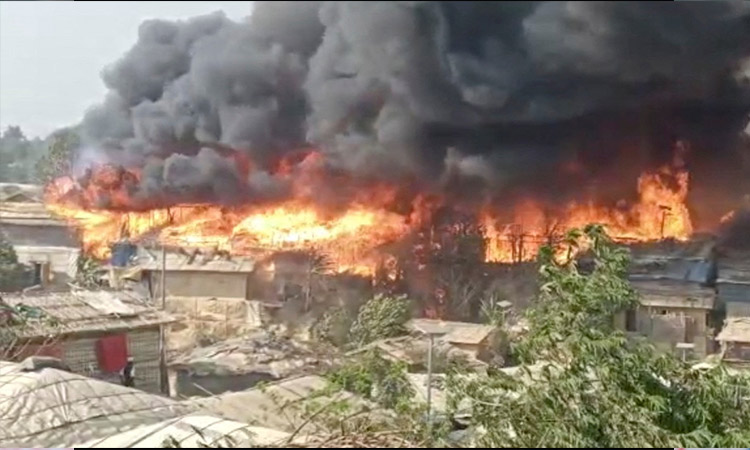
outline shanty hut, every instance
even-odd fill
[[[0,444],[6,447],[49,448],[159,448],[169,445],[182,448],[215,447],[249,447],[278,445],[289,440],[289,433],[263,428],[225,419],[199,411],[196,406],[159,396],[52,368],[29,369],[23,365],[0,361]]]
[[[11,357],[16,360],[35,354],[55,357],[64,361],[74,372],[109,381],[119,382],[119,372],[125,365],[128,357],[134,357],[135,373],[135,386],[146,391],[159,392],[167,388],[166,376],[162,376],[163,347],[161,337],[165,326],[173,321],[171,316],[150,306],[146,299],[124,291],[80,291],[65,292],[32,292],[25,294],[2,294],[5,310],[8,314],[7,320],[17,325],[6,325],[6,331],[13,331],[12,339],[3,342],[6,358]],[[20,316],[18,321],[12,316]]]
[[[80,253],[80,247],[75,235],[64,222],[55,218],[49,213],[41,202],[0,201],[0,231],[13,246],[21,263],[34,266],[38,284],[63,284],[76,276],[77,260]]]
[[[664,279],[644,279],[631,280],[632,285],[640,295],[640,306],[636,309],[621,313],[616,319],[616,323],[622,330],[647,337],[654,345],[667,351],[675,351],[679,344],[684,348],[692,347],[695,356],[702,357],[710,352],[712,343],[710,326],[715,302],[715,294],[713,289],[694,283]]]
[[[413,319],[407,325],[409,329],[418,334],[431,335],[436,336],[438,340],[449,344],[453,347],[463,351],[476,359],[482,352],[490,347],[496,332],[498,331],[496,327],[490,325],[462,322],[436,320],[432,319]]]
[[[159,298],[161,294],[161,270],[165,268],[166,290],[166,296],[183,297],[194,297],[250,299],[249,290],[250,276],[256,268],[253,260],[238,258],[231,258],[227,255],[209,254],[197,252],[166,252],[166,263],[163,267],[162,252],[145,252],[140,257],[144,280],[154,298]]]
[[[721,349],[722,359],[732,364],[750,365],[750,317],[733,317],[726,320],[724,327],[717,337],[717,341],[721,343]]]
[[[726,310],[727,317],[750,317],[750,251],[725,251],[719,256],[718,267],[718,278],[716,283],[719,301]]]

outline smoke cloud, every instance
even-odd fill
[[[466,177],[495,193],[537,179],[553,185],[548,175],[559,171],[559,162],[571,159],[571,146],[586,156],[587,164],[606,165],[624,147],[647,147],[648,158],[666,158],[672,141],[689,132],[710,143],[705,149],[729,161],[741,157],[726,149],[737,147],[750,104],[750,5],[746,2],[256,2],[252,16],[239,24],[218,13],[179,22],[148,20],[141,25],[136,44],[101,74],[110,94],[84,116],[83,129],[87,147],[100,149],[112,162],[142,168],[141,196],[235,202],[243,196],[279,196],[288,190],[269,173],[282,156],[311,145],[322,151],[329,169],[384,179],[416,178],[428,185],[455,183]],[[247,156],[255,166],[247,174],[211,148],[228,147]],[[710,127],[695,126],[716,111],[728,119]]]

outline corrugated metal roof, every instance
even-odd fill
[[[717,341],[730,342],[750,343],[750,317],[736,317],[734,318],[730,318],[725,321],[724,327],[716,338]]]
[[[696,283],[682,282],[673,280],[655,279],[649,280],[631,280],[632,287],[640,294],[640,301],[642,305],[647,306],[679,307],[701,309],[713,309],[715,302],[715,293],[713,289],[704,287]]]
[[[479,344],[489,336],[496,328],[490,325],[463,322],[445,321],[430,319],[413,319],[406,325],[414,331],[430,334],[441,335],[441,339],[447,342],[458,344]]]
[[[743,252],[735,251],[720,255],[718,262],[718,283],[745,283],[750,284],[750,252]]]
[[[709,236],[684,242],[666,241],[643,243],[636,243],[629,246],[632,258],[630,273],[633,278],[643,277],[687,281],[705,284],[713,283],[716,276],[716,262],[714,256],[716,243],[714,237]]]
[[[196,254],[195,255],[182,253],[168,252],[166,256],[166,269],[169,271],[191,271],[214,272],[227,272],[250,273],[255,270],[255,260],[247,258],[227,257],[226,255]],[[143,270],[159,271],[162,269],[162,257],[161,252],[154,252],[152,253],[139,255],[139,261],[140,265]]]
[[[152,326],[174,322],[176,320],[172,316],[149,305],[146,300],[126,291],[91,291],[78,290],[66,292],[32,292],[25,294],[2,294],[2,299],[11,306],[25,305],[39,309],[49,316],[55,319],[56,324],[44,319],[30,320],[18,330],[17,334],[22,337],[32,337],[80,333],[84,332],[128,329]]]

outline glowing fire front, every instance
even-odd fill
[[[488,239],[486,260],[499,262],[512,261],[525,261],[533,259],[541,246],[549,242],[551,233],[560,233],[572,228],[578,228],[594,223],[604,225],[611,236],[617,241],[656,241],[665,239],[686,240],[694,233],[689,210],[686,203],[689,190],[689,175],[682,160],[684,150],[679,146],[673,164],[665,166],[654,172],[643,173],[638,180],[639,201],[624,208],[608,208],[589,203],[572,203],[565,206],[562,213],[551,218],[544,212],[544,206],[530,199],[514,208],[514,225],[497,226],[491,214],[485,214],[482,220]]]
[[[214,205],[185,205],[145,211],[130,211],[94,208],[92,185],[83,187],[71,178],[63,177],[47,188],[46,205],[55,214],[65,219],[79,230],[85,251],[98,258],[108,258],[110,245],[125,236],[137,241],[184,247],[209,247],[235,254],[268,254],[284,250],[316,250],[326,253],[333,261],[338,271],[372,274],[379,258],[378,247],[401,239],[429,217],[430,208],[423,206],[424,198],[416,197],[411,215],[397,214],[387,207],[392,195],[386,190],[374,190],[359,197],[368,201],[354,201],[345,209],[332,213],[318,207],[312,202],[298,199],[272,204],[228,208]],[[638,181],[639,202],[625,207],[609,208],[589,203],[572,203],[550,216],[540,202],[529,200],[513,206],[513,225],[500,223],[489,207],[478,216],[487,240],[486,262],[513,262],[533,259],[541,246],[570,228],[595,223],[604,224],[615,240],[648,241],[670,238],[686,241],[694,231],[686,203],[689,186],[689,175],[678,156],[674,164],[642,174]],[[128,204],[127,194],[114,179],[123,177],[108,169],[97,175],[95,190],[108,189],[107,198],[121,207]],[[137,181],[137,175],[127,174],[129,181]]]

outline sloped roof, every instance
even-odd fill
[[[34,226],[66,226],[65,222],[56,218],[48,211],[43,203],[39,202],[32,203],[26,202],[0,202],[0,223],[7,224]]]
[[[719,257],[718,262],[718,282],[737,283],[750,284],[750,251],[740,252],[742,251],[736,251],[732,252],[726,252]]]
[[[59,370],[47,368],[31,372],[23,371],[20,364],[0,362],[0,442],[7,447],[72,447],[79,443],[105,437],[141,426],[158,423],[184,415],[192,411],[188,406],[170,399],[114,384]]]
[[[166,256],[166,269],[169,271],[190,271],[223,272],[252,273],[255,269],[255,261],[247,258],[240,258],[198,253],[192,254],[187,253],[168,252]],[[158,271],[162,269],[162,256],[161,252],[142,252],[139,256],[139,262],[142,269],[147,270]]]
[[[682,242],[668,240],[664,241],[632,244],[628,247],[631,253],[632,259],[630,270],[631,278],[636,279],[646,278],[685,281],[706,284],[713,282],[716,276],[716,264],[715,253],[716,241],[711,235],[703,238]]]
[[[180,448],[219,447],[278,446],[284,444],[291,434],[267,428],[250,426],[247,424],[205,415],[196,414],[138,427],[124,432],[76,445],[76,448],[162,448],[166,442],[174,442],[179,444]],[[294,439],[294,443],[304,443],[298,439]]]
[[[736,318],[730,318],[726,320],[723,328],[716,338],[717,341],[746,343],[750,343],[750,317],[738,317]]]
[[[463,322],[445,321],[430,319],[413,319],[406,325],[412,330],[423,333],[441,335],[441,339],[447,342],[455,344],[479,344],[489,336],[496,328],[490,325]]]
[[[419,334],[378,340],[352,351],[347,354],[348,356],[360,354],[372,349],[377,349],[383,357],[391,360],[404,362],[410,365],[426,365],[426,361],[429,347],[429,341],[423,334]],[[473,355],[462,350],[452,345],[448,341],[439,338],[434,343],[433,352],[439,352],[444,355],[450,360],[464,360],[473,367],[479,369],[486,367],[486,363],[479,360]]]
[[[43,192],[42,186],[30,184],[10,183],[0,183],[0,202],[12,201],[17,202],[39,202],[42,200]]]
[[[24,293],[1,294],[2,300],[12,306],[24,305],[39,309],[47,316],[54,318],[56,323],[51,323],[47,320],[29,320],[18,332],[20,337],[34,337],[95,331],[120,330],[159,325],[176,321],[172,316],[149,305],[147,301],[133,293],[125,291],[96,291],[74,290],[66,292],[53,292],[45,291]]]
[[[223,418],[278,430],[292,431],[305,423],[301,413],[304,409],[299,403],[328,387],[329,383],[322,376],[310,375],[287,379],[267,385],[262,388],[255,388],[239,392],[227,393],[217,396],[185,401],[189,405],[197,407]],[[329,395],[329,399],[348,400],[364,405],[372,406],[367,402],[347,392],[340,391]],[[312,433],[315,428],[315,422],[304,425],[302,429],[308,433]],[[296,403],[301,408],[293,408]]]
[[[715,301],[715,293],[713,289],[704,287],[699,284],[680,281],[660,279],[653,279],[649,280],[631,280],[632,287],[641,295],[640,302],[643,306],[666,307],[673,307],[703,309],[709,310],[713,309]]]

